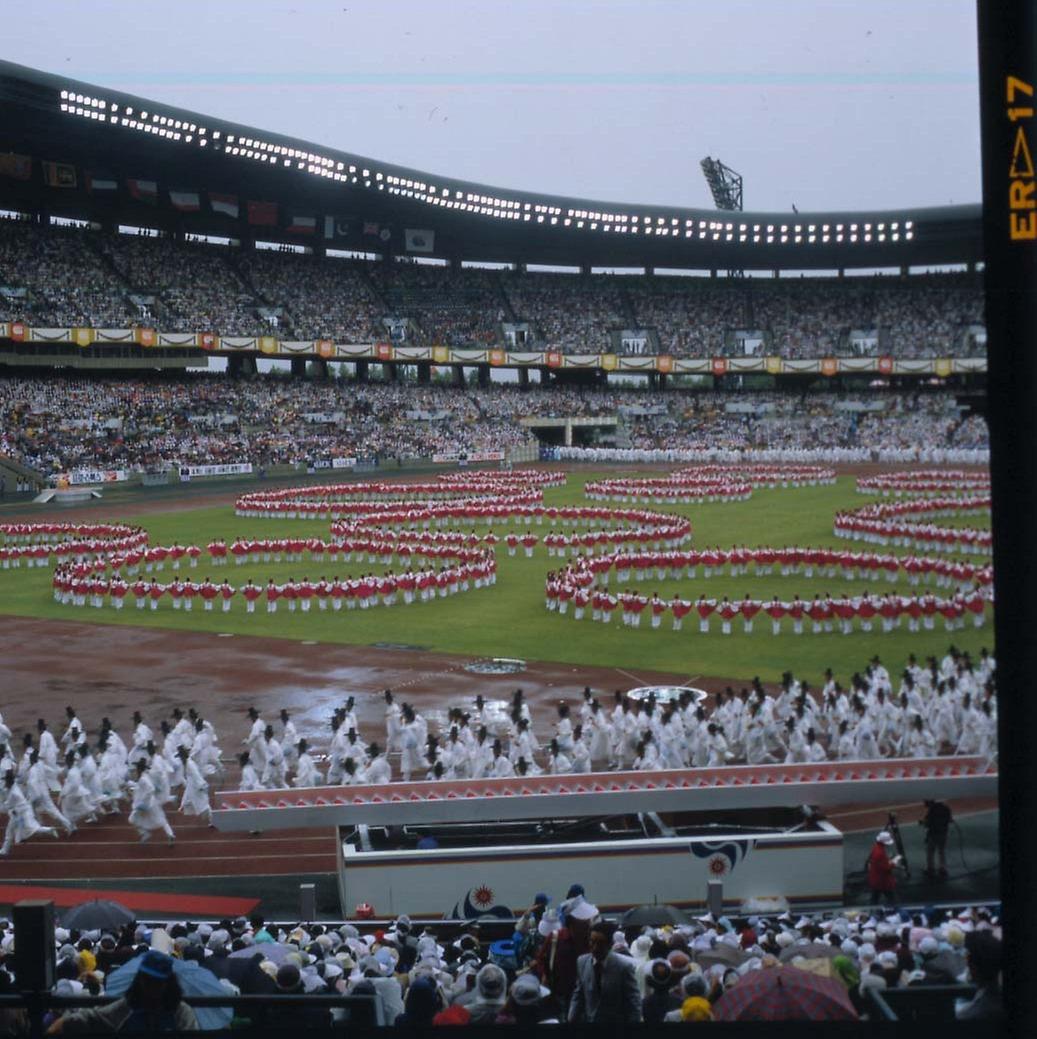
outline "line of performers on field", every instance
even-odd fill
[[[157,610],[161,601],[170,601],[172,608],[192,612],[197,601],[203,611],[229,612],[236,597],[244,600],[246,613],[254,613],[260,603],[268,613],[275,613],[282,601],[289,611],[309,612],[315,602],[317,610],[366,609],[372,607],[423,602],[493,585],[496,581],[496,562],[489,554],[477,562],[379,575],[354,576],[296,580],[292,577],[280,584],[271,579],[260,585],[249,579],[240,586],[234,586],[225,578],[218,582],[207,576],[200,581],[177,576],[167,583],[139,576],[131,582],[117,574],[111,578],[95,573],[91,564],[69,564],[55,568],[53,579],[54,599],[63,605],[122,608],[128,599],[140,610]]]
[[[955,592],[951,598],[938,598],[932,594],[903,596],[888,592],[874,597],[866,591],[859,596],[834,598],[829,594],[804,601],[796,594],[789,602],[775,597],[768,601],[751,599],[747,594],[742,600],[708,599],[703,595],[694,601],[681,598],[677,593],[669,601],[654,593],[648,597],[633,590],[614,594],[599,585],[578,582],[575,578],[587,575],[555,571],[549,572],[545,588],[545,606],[563,616],[569,613],[578,621],[589,615],[591,620],[607,624],[618,614],[624,626],[639,628],[645,612],[651,628],[661,628],[665,617],[669,617],[671,630],[682,631],[684,618],[694,613],[700,633],[709,634],[711,617],[719,618],[721,634],[731,635],[735,619],[740,617],[744,634],[752,634],[755,617],[762,612],[770,621],[773,636],[781,633],[784,618],[790,619],[793,634],[803,634],[808,622],[814,635],[838,629],[844,636],[852,633],[856,621],[861,631],[871,632],[876,622],[885,634],[897,629],[905,617],[908,631],[935,630],[937,616],[942,616],[945,631],[963,628],[968,616],[977,629],[985,624],[988,596],[978,588]]]

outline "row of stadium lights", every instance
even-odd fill
[[[686,219],[657,217],[568,209],[564,218],[559,207],[462,192],[349,164],[303,150],[259,140],[213,131],[179,119],[109,102],[62,89],[60,108],[65,113],[203,147],[213,141],[213,147],[229,155],[298,169],[336,181],[358,184],[443,208],[503,219],[528,221],[607,232],[730,242],[816,244],[834,242],[894,242],[913,239],[913,222],[787,225],[753,224]]]

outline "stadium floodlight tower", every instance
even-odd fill
[[[725,165],[720,160],[706,156],[700,164],[712,194],[717,209],[729,211],[743,211],[743,180],[740,174]]]
[[[743,211],[743,181],[741,175],[718,160],[708,156],[701,161],[700,165],[710,189],[717,209],[725,211]],[[728,270],[729,277],[744,277],[744,270]]]

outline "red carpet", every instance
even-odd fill
[[[87,888],[54,887],[0,884],[0,905],[11,905],[23,899],[50,900],[59,908],[71,907],[94,899],[104,899],[120,903],[129,909],[195,920],[211,920],[248,915],[258,903],[259,899],[210,896],[180,895],[166,893]]]

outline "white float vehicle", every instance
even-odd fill
[[[720,812],[651,812],[581,818],[386,826],[364,825],[342,830],[339,845],[339,883],[343,909],[367,902],[382,918],[401,913],[423,918],[469,919],[482,916],[509,917],[525,910],[538,890],[559,898],[573,881],[583,885],[589,898],[604,912],[622,911],[633,906],[656,903],[692,908],[706,905],[710,881],[721,881],[723,904],[736,908],[751,899],[769,898],[814,906],[843,903],[843,836],[834,826],[801,808],[767,808]]]

